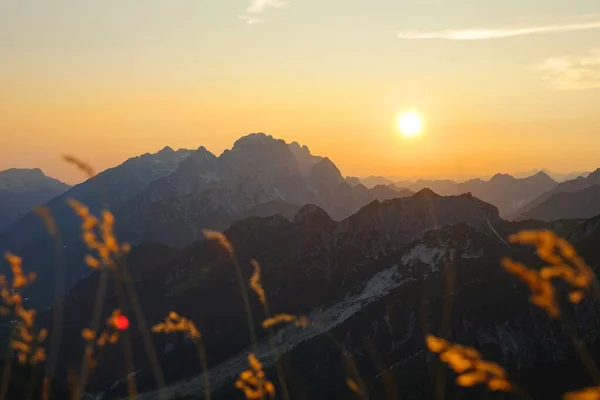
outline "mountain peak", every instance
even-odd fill
[[[177,169],[180,172],[186,169],[193,173],[197,173],[202,172],[201,170],[211,165],[212,164],[205,164],[208,162],[215,162],[218,158],[203,146],[201,146],[196,150],[191,152],[191,154],[183,160],[180,163]]]
[[[234,144],[232,150],[242,149],[250,147],[251,148],[269,143],[281,142],[286,143],[281,139],[277,139],[270,135],[260,132],[256,133],[251,133],[238,139]]]
[[[56,183],[67,187],[69,186],[45,175],[41,169],[37,168],[28,169],[22,168],[12,168],[0,172],[0,187],[8,186],[17,187],[28,186],[42,183],[48,181],[56,181]]]
[[[512,176],[513,175],[507,174],[498,173],[491,178],[490,181],[501,181],[499,180],[507,181],[516,179]]]
[[[546,170],[542,170],[533,175],[531,176],[534,177],[540,176],[543,177],[550,177],[547,171]]]
[[[309,182],[314,189],[321,193],[326,193],[335,189],[344,179],[340,171],[334,163],[329,158],[325,157],[315,164],[310,171],[308,176]]]
[[[305,177],[309,174],[311,169],[317,162],[321,161],[322,157],[314,156],[306,145],[301,146],[298,142],[294,141],[288,145],[288,147],[294,156],[303,175]]]
[[[556,182],[545,170],[542,170],[526,179],[529,179],[539,181],[546,181],[551,182],[549,181],[556,183]]]
[[[339,170],[335,164],[327,157],[325,157],[317,164],[322,166],[326,166],[329,168],[333,168],[339,171]],[[341,176],[341,173],[340,174]]]
[[[199,156],[207,158],[216,159],[217,157],[212,153],[208,150],[207,150],[205,146],[201,146],[196,149],[197,150],[191,152],[190,157],[194,156],[197,157]]]
[[[302,154],[310,156],[312,156],[312,154],[308,146],[304,145],[300,145],[296,140],[288,145],[294,154]]]
[[[31,176],[44,177],[46,176],[41,169],[37,168],[30,168],[32,169],[24,168],[11,168],[0,172],[0,176],[12,176],[16,177],[25,176]]]
[[[320,226],[330,224],[334,222],[329,215],[321,208],[314,204],[309,204],[302,207],[296,215],[294,219],[294,223],[304,225],[316,225]]]
[[[67,191],[70,186],[53,178],[46,176],[42,170],[38,168],[29,169],[13,168],[0,172],[0,232],[23,217],[35,207],[43,204]],[[21,238],[31,238],[26,233]],[[22,235],[12,235],[11,239]],[[0,239],[0,242],[4,242],[4,239]],[[11,250],[16,246],[12,246]]]
[[[309,149],[305,146],[301,146],[297,141],[294,141],[290,143],[289,146],[292,150],[295,150],[300,151],[304,149],[304,148]]]
[[[428,188],[424,188],[415,193],[412,197],[417,198],[425,198],[438,197],[442,197],[436,193],[432,190]]]
[[[170,146],[166,146],[158,152],[156,153],[159,154],[171,154],[175,152]]]

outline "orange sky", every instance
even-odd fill
[[[12,167],[40,167],[48,174],[73,184],[83,178],[60,160],[62,154],[75,154],[101,170],[145,152],[154,152],[165,146],[195,148],[203,145],[218,155],[243,134],[262,131],[283,139],[308,145],[315,154],[329,156],[346,175],[378,175],[451,177],[519,172],[541,167],[562,173],[599,168],[600,128],[600,54],[595,47],[600,37],[593,14],[595,1],[549,3],[535,0],[527,4],[514,0],[485,6],[471,0],[455,0],[455,8],[436,16],[419,7],[417,1],[371,3],[358,1],[289,1],[286,7],[252,9],[246,1],[200,2],[167,2],[148,0],[142,5],[122,1],[80,2],[57,0],[53,2],[8,2],[0,4],[0,47],[7,50],[0,55],[0,170]],[[416,107],[425,118],[425,128],[421,136],[408,140],[398,134],[395,124],[398,113]],[[483,36],[510,36],[498,39],[452,40],[447,29],[457,29],[460,35],[483,35],[460,30],[473,27],[492,28],[514,27],[530,29],[485,31]],[[524,33],[543,25],[548,33]],[[438,39],[411,38],[421,35]],[[246,24],[254,18],[262,23]]]

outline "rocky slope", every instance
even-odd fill
[[[262,281],[273,313],[284,312],[309,315],[320,327],[299,331],[292,328],[281,332],[276,340],[311,398],[327,397],[336,392],[345,397],[343,369],[339,369],[339,356],[323,334],[332,331],[360,360],[361,369],[376,387],[377,376],[360,344],[362,336],[371,337],[387,369],[407,372],[399,365],[406,359],[417,361],[418,370],[426,374],[426,360],[423,356],[422,335],[419,329],[423,304],[427,304],[431,329],[438,330],[441,316],[437,311],[443,272],[454,262],[460,275],[456,286],[470,295],[461,302],[456,329],[477,330],[482,340],[512,318],[523,318],[523,310],[528,310],[525,293],[514,292],[515,282],[496,265],[501,256],[514,251],[532,261],[531,252],[510,248],[502,238],[508,233],[503,227],[496,208],[471,196],[442,197],[424,190],[409,198],[373,202],[345,220],[337,222],[318,206],[304,206],[292,221],[279,216],[246,219],[235,224],[225,232],[236,250],[245,281],[253,274],[248,260],[258,259],[262,267]],[[153,268],[151,273],[136,283],[137,293],[149,323],[156,323],[172,310],[193,319],[202,332],[213,373],[214,388],[226,398],[230,380],[243,368],[243,354],[248,345],[248,326],[234,271],[226,253],[213,242],[201,241],[183,250],[168,263]],[[199,370],[198,360],[180,335],[156,335],[154,339],[171,391],[181,397],[201,392],[200,379],[193,377]],[[78,290],[77,301],[68,299],[62,352],[65,366],[79,357],[80,329],[88,323],[84,310],[92,306],[94,289]],[[123,376],[122,355],[115,349],[105,354],[105,364],[97,370],[92,387],[102,392]],[[259,355],[268,365],[271,355],[265,333],[258,325],[264,313],[253,295],[251,305],[259,338]],[[147,365],[142,339],[134,327],[133,348],[140,365]],[[494,309],[508,300],[515,303],[514,311],[495,312],[490,318],[482,318],[483,308]],[[329,387],[317,375],[323,370],[340,371],[340,381]],[[141,389],[148,390],[154,387],[150,372],[143,367],[138,376]],[[518,347],[506,356],[511,360],[534,360]],[[117,293],[109,291],[106,302],[107,310],[117,306]],[[492,343],[502,347],[511,337],[499,337],[496,332]],[[337,372],[332,372],[327,379],[336,382]],[[50,316],[41,315],[40,320],[50,323]],[[183,377],[190,377],[191,381],[184,385]],[[117,384],[112,390],[118,392],[122,386]],[[468,299],[478,296],[473,305]],[[151,391],[144,398],[154,398]]]
[[[34,208],[45,203],[68,190],[70,186],[53,178],[47,176],[39,169],[14,169],[0,171],[0,232],[7,228]]]
[[[327,284],[320,283],[327,275],[314,277],[305,264],[294,276],[294,284],[282,287],[296,268],[292,262],[281,270],[272,270],[263,265],[263,281],[273,312],[290,312],[307,315],[316,325],[308,328],[287,327],[278,331],[275,340],[293,397],[325,399],[352,396],[344,383],[348,375],[339,346],[352,355],[371,398],[435,398],[434,389],[440,382],[434,374],[436,364],[424,348],[423,339],[425,332],[433,332],[480,349],[486,358],[504,365],[513,378],[535,398],[560,398],[561,393],[593,384],[577,359],[569,340],[559,326],[528,301],[528,291],[522,283],[499,267],[500,258],[507,255],[535,267],[539,262],[527,248],[509,246],[500,238],[511,231],[497,232],[485,224],[477,228],[465,222],[428,232],[419,239],[370,260],[351,273],[345,268],[335,271]],[[231,383],[245,367],[245,356],[250,347],[239,346],[215,353],[210,377],[216,398],[229,398],[237,394]],[[600,325],[598,304],[586,301],[574,310],[577,327],[596,356]],[[203,375],[198,375],[169,384],[169,394],[178,398],[197,397],[203,387]],[[273,344],[263,336],[258,343],[256,353],[267,366],[269,375],[275,380]],[[456,389],[447,373],[446,397],[451,398],[482,398],[484,390]],[[241,343],[248,332],[222,327],[213,341]],[[171,346],[167,357],[173,366],[183,361],[185,343]],[[211,332],[220,315],[232,316],[235,309],[219,309],[209,324],[203,324],[204,332]],[[158,392],[148,391],[140,399],[158,399]],[[324,289],[329,293],[326,298],[313,301],[314,294],[320,294]],[[317,210],[313,213],[322,215],[316,219],[326,226],[331,223]],[[334,335],[341,344],[333,345],[326,333]],[[254,315],[260,315],[260,306],[253,301]],[[239,312],[238,328],[244,325],[243,313]],[[314,282],[319,282],[319,287],[312,289]],[[370,272],[357,279],[366,269]],[[231,356],[218,357],[226,352]],[[206,316],[197,319],[200,324]],[[232,283],[231,297],[235,294]]]

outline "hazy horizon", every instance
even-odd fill
[[[24,2],[10,0],[0,4],[0,45],[4,49],[0,66],[2,113],[0,120],[0,169],[15,167],[39,167],[49,175],[71,183],[81,180],[80,174],[61,161],[61,154],[76,154],[100,171],[141,153],[154,152],[167,145],[176,148],[196,148],[202,144],[217,155],[248,132],[263,131],[290,142],[295,140],[310,147],[313,153],[330,157],[347,176],[387,175],[435,177],[485,176],[544,168],[561,173],[596,169],[600,138],[600,119],[596,106],[600,101],[600,17],[595,0],[545,2],[541,0],[525,2],[513,0],[485,4],[472,0],[418,2],[385,0],[376,4],[358,0],[306,1],[253,0],[164,2],[152,0],[141,3],[120,1],[82,2],[68,0]],[[399,114],[417,108],[425,124],[419,137],[402,137],[395,125]]]
[[[568,175],[594,171],[600,167],[600,165],[595,166],[586,170],[569,170],[561,171],[543,167],[535,168],[528,170],[519,170],[509,171],[505,169],[500,169],[490,174],[479,174],[466,172],[462,174],[446,174],[443,172],[438,175],[399,175],[388,173],[360,175],[347,174],[339,163],[332,159],[345,177],[356,177],[362,179],[376,177],[389,179],[396,182],[403,181],[415,182],[419,180],[452,180],[458,182],[463,182],[472,179],[490,180],[495,174],[508,174],[518,178],[522,178],[533,175],[539,172],[544,171],[553,174]],[[75,185],[88,179],[84,174],[78,171],[66,175],[71,179],[69,180],[59,176],[53,175],[43,168],[37,165],[13,166],[6,168],[0,168],[0,172],[13,168],[39,168],[48,176],[54,178],[71,185]],[[100,169],[95,167],[95,172],[100,173],[108,169],[119,165],[128,159],[147,154],[154,154],[167,147],[175,151],[180,150],[194,150],[203,145],[188,148],[167,146],[138,154],[134,154],[113,164]],[[219,157],[224,151],[232,148],[233,142],[229,147],[217,152],[212,151],[208,147],[207,150]],[[325,154],[320,154],[316,153],[308,146],[312,154],[316,156],[327,157],[332,158]],[[66,165],[63,160],[59,157],[56,163]],[[281,138],[271,135],[276,139]],[[73,172],[72,165],[69,169]],[[285,141],[291,143],[295,141]],[[306,145],[297,141],[301,145]]]

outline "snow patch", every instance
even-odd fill
[[[432,273],[438,270],[437,264],[447,249],[443,248],[431,248],[424,244],[419,244],[414,247],[401,258],[402,264],[407,265],[413,264],[416,260],[429,266],[429,269]]]
[[[487,225],[489,226],[492,231],[500,240],[501,241],[509,247],[510,247],[509,243],[506,242],[502,237],[496,230],[490,222],[489,220],[486,220]]]
[[[305,329],[290,325],[277,332],[273,345],[267,340],[260,341],[256,354],[263,364],[267,366],[273,365],[281,355],[289,352],[302,343],[322,334],[342,323],[371,303],[383,297],[401,285],[416,279],[403,277],[398,271],[398,265],[394,265],[374,275],[365,285],[361,293],[346,296],[343,300],[325,309],[317,309],[306,316],[313,324]],[[230,382],[242,371],[247,367],[247,356],[250,348],[213,367],[209,372],[212,390],[217,389]],[[202,391],[204,380],[204,373],[186,380],[178,382],[166,388],[166,396],[170,399],[191,395]],[[136,399],[143,400],[165,399],[165,393],[160,390],[140,394]]]

